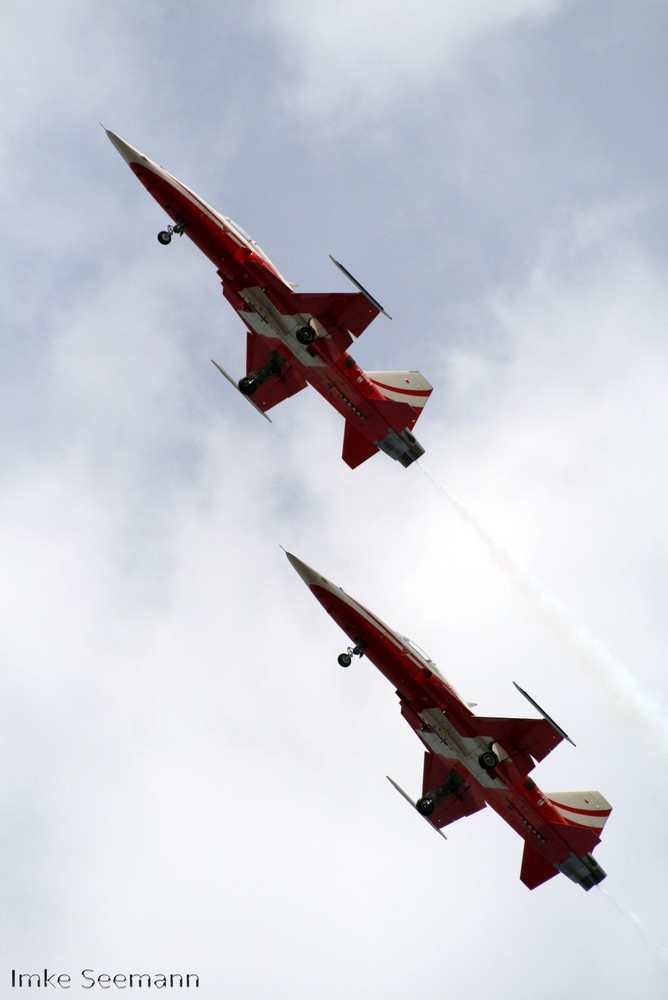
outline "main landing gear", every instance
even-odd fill
[[[184,220],[178,218],[176,225],[169,225],[166,230],[160,231],[157,236],[158,241],[163,245],[168,245],[171,241],[173,235],[177,235],[181,236],[185,230],[186,224]]]
[[[424,816],[428,816],[432,814],[438,805],[446,798],[451,795],[456,794],[459,789],[464,783],[464,779],[457,771],[453,769],[444,784],[429,792],[416,802],[416,808],[419,813]]]
[[[355,655],[360,657],[364,654],[365,644],[362,640],[358,639],[357,638],[355,647],[348,647],[346,652],[340,654],[337,659],[338,664],[343,667],[346,668],[350,666],[352,662],[352,656]]]
[[[295,334],[296,338],[301,345],[308,346],[315,340],[316,334],[314,329],[309,325],[307,325],[298,329]]]
[[[250,396],[254,394],[258,387],[265,383],[270,378],[279,374],[286,360],[278,351],[274,351],[265,365],[248,373],[248,375],[240,379],[238,383],[239,391],[246,396]]]
[[[478,761],[480,765],[484,770],[489,771],[493,770],[498,763],[498,757],[492,750],[488,750],[479,755]]]

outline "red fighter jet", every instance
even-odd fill
[[[158,234],[159,243],[169,245],[173,235],[186,234],[213,263],[222,282],[223,294],[247,327],[247,372],[238,383],[217,362],[213,362],[222,374],[263,413],[310,384],[338,410],[346,420],[342,458],[353,469],[381,450],[407,467],[425,452],[411,432],[433,388],[419,372],[364,372],[346,350],[351,344],[383,309],[340,263],[330,258],[357,288],[356,292],[303,294],[294,291],[254,240],[235,223],[221,215],[167,171],[109,131],[105,130],[115,148],[174,223]]]
[[[441,674],[434,663],[414,642],[394,631],[350,596],[290,553],[288,559],[320,603],[348,636],[352,644],[337,658],[340,666],[349,667],[353,656],[367,656],[396,689],[404,717],[425,746],[422,796],[415,802],[390,778],[392,784],[436,831],[489,805],[525,840],[520,879],[531,890],[561,872],[588,891],[607,876],[592,855],[612,808],[598,791],[541,792],[528,773],[564,739],[573,742],[524,690],[515,685],[541,715],[540,719],[501,718],[476,716]]]

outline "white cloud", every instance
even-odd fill
[[[446,924],[466,962],[450,985],[483,996],[489,981],[483,968],[471,974],[477,947],[443,915],[441,892],[482,909],[492,885],[497,905],[513,915],[513,935],[530,941],[535,918],[544,925],[577,909],[577,889],[565,882],[531,898],[516,880],[521,846],[493,815],[468,819],[443,846],[386,786],[386,771],[414,790],[420,781],[420,747],[399,716],[393,691],[364,660],[345,673],[334,662],[344,640],[289,567],[278,545],[284,543],[428,649],[461,692],[490,714],[524,714],[510,680],[523,682],[579,743],[544,761],[536,775],[543,787],[599,787],[616,806],[598,856],[615,880],[614,897],[633,906],[641,862],[627,857],[645,822],[642,784],[632,778],[649,751],[636,717],[617,707],[596,679],[583,673],[571,638],[551,630],[425,478],[380,456],[352,474],[339,460],[341,423],[314,394],[295,397],[269,427],[222,386],[197,409],[183,408],[193,377],[172,393],[186,321],[178,315],[167,330],[150,295],[139,313],[136,302],[158,277],[150,267],[123,288],[112,282],[106,294],[129,310],[120,330],[133,330],[138,352],[151,352],[163,336],[162,362],[146,376],[127,367],[125,338],[98,337],[105,361],[90,383],[84,376],[94,303],[72,312],[70,328],[53,342],[53,403],[67,401],[51,461],[29,454],[4,501],[7,559],[4,594],[12,626],[5,633],[13,721],[5,740],[18,761],[8,794],[38,793],[46,824],[39,859],[29,845],[12,851],[22,862],[13,896],[42,892],[40,938],[71,964],[164,966],[175,958],[229,989],[244,980],[247,996],[264,996],[281,957],[280,989],[286,996],[327,961],[332,942],[348,956],[320,991],[405,996],[415,967],[399,958],[418,926],[433,953]],[[497,544],[558,594],[650,691],[666,697],[659,651],[666,646],[663,618],[648,622],[647,610],[665,579],[665,514],[656,455],[665,451],[666,295],[658,269],[625,236],[622,221],[600,241],[569,238],[584,227],[578,221],[552,239],[527,281],[497,292],[486,306],[504,332],[503,359],[493,361],[483,348],[442,352],[446,371],[418,427],[429,467],[462,498]],[[144,533],[146,493],[133,488],[141,462],[160,485],[172,479],[165,461],[169,439],[190,441],[197,457],[179,475],[179,488],[150,498],[160,530]],[[602,925],[613,938],[621,929],[587,897],[597,920],[558,931],[560,948],[596,947]],[[658,884],[645,890],[641,917],[654,929],[664,898]],[[11,935],[16,963],[33,960],[19,926]],[[501,932],[488,945],[493,963],[508,953],[509,939]],[[95,446],[101,440],[113,459],[113,487]],[[108,443],[119,417],[126,428],[122,445]],[[25,814],[19,810],[9,836],[19,839]],[[384,956],[382,969],[369,969],[368,955]],[[259,939],[265,961],[252,964]],[[55,913],[58,941],[46,927]],[[204,358],[196,382],[206,383]]]
[[[311,120],[317,125],[349,128],[384,114],[390,104],[403,101],[408,93],[414,97],[447,79],[456,76],[470,48],[479,40],[521,22],[543,22],[563,7],[568,0],[510,0],[478,2],[423,0],[408,5],[398,0],[373,0],[365,3],[343,0],[316,6],[303,0],[292,0],[279,4],[262,4],[262,14],[277,31],[288,81],[280,91],[286,108]]]
[[[447,412],[466,415],[466,427],[459,423],[449,441],[445,422],[437,462],[442,469],[458,469],[445,477],[492,538],[480,540],[498,563],[504,551],[515,553],[516,563],[541,580],[528,595],[528,610],[560,633],[567,652],[589,675],[615,717],[626,717],[628,737],[634,729],[665,753],[668,728],[668,694],[661,664],[666,635],[657,618],[647,630],[649,608],[657,614],[665,598],[666,474],[662,456],[666,450],[668,359],[663,331],[668,317],[668,299],[660,272],[623,233],[574,220],[575,238],[550,241],[550,253],[534,270],[527,288],[495,297],[491,309],[505,337],[504,359],[498,362],[462,348],[453,355],[451,382],[454,398]],[[585,229],[597,231],[596,239],[579,239]]]
[[[71,4],[53,38],[63,51],[44,62],[44,78],[17,89],[11,129],[23,119],[30,146],[41,145],[39,94],[54,75],[47,111],[66,125],[50,157],[10,161],[15,207],[4,229],[13,274],[3,392],[10,432],[2,491],[3,737],[5,966],[40,967],[45,961],[109,971],[181,966],[202,972],[201,997],[323,996],[405,997],[415,991],[415,974],[468,998],[530,996],[538,977],[547,1000],[575,991],[625,998],[631,969],[639,994],[652,995],[664,971],[623,913],[631,908],[658,940],[665,940],[665,793],[643,723],[583,668],[571,635],[554,632],[424,475],[379,456],[353,473],[340,462],[342,422],[315,394],[303,392],[276,411],[271,427],[238,398],[208,363],[212,354],[239,373],[244,334],[220,296],[214,271],[184,239],[165,252],[155,241],[159,213],[99,132],[90,110],[112,78],[141,135],[169,130],[175,160],[187,155],[273,220],[289,178],[300,178],[290,245],[267,244],[280,268],[289,255],[296,280],[313,273],[312,248],[327,249],[317,204],[340,204],[260,86],[271,60],[256,34],[221,17],[203,39],[170,16],[178,5],[151,5],[152,25],[126,3],[109,51],[94,39],[86,56],[68,27],[83,7]],[[363,141],[340,188],[350,200],[345,231],[391,280],[393,324],[373,325],[354,352],[367,367],[420,366],[437,388],[417,428],[428,466],[465,504],[496,545],[550,589],[647,692],[665,704],[666,493],[666,297],[662,265],[641,238],[647,203],[598,196],[574,212],[570,188],[550,213],[554,180],[584,149],[560,147],[559,169],[548,177],[526,165],[522,128],[513,131],[535,221],[521,248],[494,209],[506,180],[486,177],[504,134],[477,127],[478,180],[456,226],[446,215],[466,188],[437,166],[446,156],[424,125],[397,116],[391,134],[402,137],[409,126],[436,167],[421,174],[422,243],[413,243],[411,202],[384,246],[365,199],[391,206],[396,176],[411,178],[416,149],[397,143],[392,180]],[[543,788],[599,787],[615,807],[598,855],[621,910],[559,878],[531,895],[517,879],[521,843],[493,814],[480,814],[453,828],[447,845],[428,830],[384,780],[388,772],[413,791],[420,784],[421,747],[400,717],[394,692],[364,659],[347,672],[335,666],[344,638],[288,566],[281,542],[428,649],[459,690],[486,714],[525,714],[511,680],[521,682],[577,741],[542,762],[535,775]],[[478,39],[511,23],[550,25],[556,5],[416,9],[371,5],[349,12],[349,32],[324,8],[285,3],[275,15],[290,27],[277,33],[297,111],[331,120],[352,106],[369,73],[376,79],[359,110],[384,122],[405,90],[443,96],[444,77]],[[242,122],[239,151],[221,168],[217,132],[231,106]],[[464,241],[476,262],[463,289],[441,261],[458,261]],[[81,68],[95,75],[87,97],[75,103]],[[516,91],[499,94],[500,112],[514,118]],[[177,83],[162,92],[159,73],[172,65]],[[489,278],[500,246],[508,259]],[[532,89],[520,64],[516,88]],[[355,183],[371,169],[375,189]],[[427,253],[430,279],[416,282]],[[225,211],[215,190],[200,194]],[[482,918],[486,961],[479,962]]]

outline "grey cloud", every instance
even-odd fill
[[[604,17],[589,5],[510,5],[459,27],[458,76],[444,76],[432,49],[418,68],[398,48],[401,22],[363,38],[369,57],[351,66],[353,86],[377,73],[374,129],[313,137],[310,122],[341,112],[326,84],[350,56],[334,44],[317,80],[315,54],[294,58],[323,23],[303,24],[293,3],[263,23],[264,5],[194,5],[191,18],[176,4],[119,4],[93,17],[90,5],[70,3],[31,25],[29,4],[10,21],[17,86],[8,124],[6,247],[11,285],[3,299],[5,454],[2,489],[3,700],[4,908],[5,969],[51,962],[112,972],[180,965],[202,973],[201,996],[411,996],[418,978],[470,998],[575,992],[626,998],[631,976],[639,995],[659,995],[666,964],[632,926],[631,910],[652,938],[665,942],[665,799],[658,762],[643,728],[580,664],[570,642],[548,628],[418,469],[402,470],[380,456],[352,474],[339,459],[342,424],[315,396],[303,392],[262,422],[213,370],[210,356],[241,373],[244,335],[223,301],[214,271],[184,239],[163,250],[154,238],[163,219],[96,125],[102,119],[256,234],[280,268],[305,289],[340,288],[326,253],[336,251],[396,318],[377,321],[354,348],[365,368],[420,367],[437,387],[419,426],[428,464],[502,550],[553,593],[653,697],[665,706],[665,493],[666,303],[660,219],[665,200],[655,41],[661,6],[644,4],[636,22],[619,4]],[[415,790],[420,781],[420,747],[399,716],[394,693],[364,661],[347,673],[336,668],[342,637],[289,568],[278,543],[296,552],[429,650],[458,689],[488,714],[523,714],[512,680],[522,682],[572,735],[578,748],[561,748],[536,770],[542,788],[599,787],[615,806],[599,852],[615,902],[557,880],[530,895],[517,880],[521,844],[491,815],[472,816],[441,843],[395,796],[384,774]],[[648,64],[618,118],[606,101],[632,23],[624,76],[645,56]],[[591,52],[595,81],[583,97],[584,50]],[[401,100],[389,71],[400,61]],[[436,43],[448,26],[436,17]]]

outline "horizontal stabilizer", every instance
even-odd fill
[[[350,421],[346,421],[345,425],[342,457],[344,461],[350,468],[354,469],[378,452],[377,447],[354,426]]]
[[[529,889],[533,889],[547,881],[558,874],[558,869],[555,867],[532,848],[529,843],[525,843],[520,874],[520,879]]]

